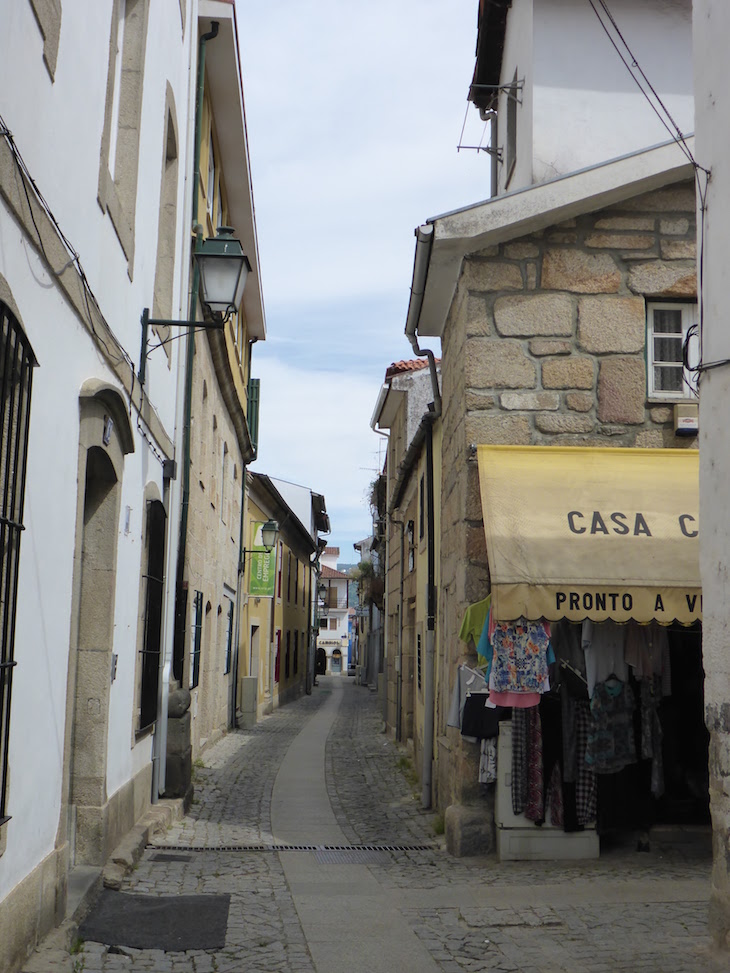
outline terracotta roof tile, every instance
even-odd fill
[[[326,565],[323,565],[321,569],[321,577],[327,579],[349,579],[349,576]]]
[[[393,362],[386,370],[385,379],[393,376],[409,372],[413,372],[428,367],[428,359],[420,358],[412,360],[401,360],[397,362]],[[440,364],[440,358],[435,358],[436,364]]]

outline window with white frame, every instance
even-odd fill
[[[696,385],[684,364],[684,350],[690,328],[697,323],[697,303],[661,302],[649,302],[647,306],[647,365],[648,393],[650,398],[673,399],[694,398]],[[688,345],[688,363],[691,368],[698,363],[698,340],[696,336],[691,336]]]

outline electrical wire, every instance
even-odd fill
[[[730,359],[724,359],[704,364],[702,357],[704,305],[703,298],[706,214],[708,189],[712,172],[697,162],[684,135],[630,48],[605,0],[588,0],[604,32],[639,89],[658,118],[693,167],[699,203],[700,219],[698,238],[698,324],[689,328],[684,340],[682,348],[685,384],[697,395],[702,372],[730,364]],[[697,364],[690,364],[690,341],[696,337],[700,345]],[[604,13],[631,62],[627,60],[598,9],[597,4]],[[687,379],[687,375],[692,376],[692,381]]]
[[[80,256],[67,237],[29,170],[14,140],[12,133],[0,114],[0,137],[5,140],[20,178],[30,217],[36,234],[38,247],[51,273],[57,278],[72,265],[79,279],[90,330],[103,349],[109,361],[115,366],[125,363],[129,366],[131,374],[131,385],[129,393],[129,416],[132,412],[136,379],[135,364],[114,334],[103,313],[82,266]],[[69,255],[69,259],[60,270],[55,271],[45,248],[41,231],[37,223],[30,191],[36,202],[52,225],[58,237]],[[110,347],[109,342],[96,325],[95,317],[100,321],[109,338],[120,351],[117,355]],[[148,398],[148,403],[159,420],[159,414]],[[141,412],[134,406],[138,416],[138,429]],[[142,432],[143,437],[151,445],[151,440]],[[154,448],[155,455],[160,456]]]
[[[37,203],[52,224],[70,258],[64,269],[73,264],[79,276],[90,329],[105,351],[108,357],[115,365],[125,361],[133,366],[131,359],[125,352],[106,321],[88,281],[78,253],[62,230],[59,223],[30,172],[15,143],[12,133],[0,115],[0,133],[7,143],[20,178],[30,217],[36,233],[38,246],[46,263],[55,276],[60,276],[54,269],[45,248],[42,235],[36,219],[29,189],[32,191]],[[92,304],[110,337],[114,340],[121,350],[121,354],[115,355],[110,348],[108,342],[95,325]]]
[[[649,80],[625,39],[607,5],[606,0],[588,0],[599,22],[610,42],[661,123],[667,130],[672,138],[679,146],[687,158],[694,166],[698,166],[687,143],[686,138],[679,128],[654,87]],[[600,5],[629,57],[631,64],[627,60],[598,10],[596,4]],[[653,102],[646,89],[647,87],[658,104]],[[642,80],[634,73],[634,69],[638,72]]]

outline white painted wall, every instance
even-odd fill
[[[724,715],[725,727],[713,725],[714,717],[707,721],[712,733],[710,752],[711,808],[715,833],[716,867],[713,873],[711,924],[713,935],[724,941],[730,924],[730,889],[726,858],[730,828],[730,768],[728,764],[728,716],[730,712],[730,654],[728,650],[728,624],[730,605],[730,489],[730,429],[727,418],[730,407],[730,365],[704,372],[700,386],[700,563],[703,597],[703,660],[705,672],[705,702],[708,715]],[[730,360],[730,331],[727,324],[727,255],[730,250],[730,96],[727,83],[727,39],[730,35],[730,7],[725,0],[695,0],[694,23],[696,106],[696,158],[701,165],[711,170],[704,221],[704,280],[702,310],[702,358],[704,362]],[[702,221],[702,213],[698,211],[698,228]]]
[[[502,70],[502,84],[511,81],[516,67],[525,80],[522,106],[518,106],[518,149],[516,170],[508,188],[512,191],[667,141],[671,137],[642,95],[609,40],[587,0],[515,0],[509,13]],[[684,134],[690,134],[694,127],[692,75],[691,0],[612,0],[609,6],[614,19],[647,76]],[[500,97],[500,147],[504,148],[506,95]],[[505,191],[501,172],[500,191]]]
[[[271,481],[279,492],[286,503],[312,537],[316,539],[316,532],[312,507],[312,491],[307,487],[272,477]]]
[[[0,198],[0,271],[10,288],[40,366],[34,373],[25,511],[26,529],[22,537],[10,742],[9,824],[0,869],[0,901],[53,850],[59,824],[76,518],[80,388],[90,378],[119,383]],[[173,86],[179,134],[178,251],[184,247],[183,228],[190,220],[187,149],[191,141],[191,43],[198,41],[192,26],[198,4],[188,3],[188,24],[184,41],[177,5],[150,4],[136,217],[136,254],[132,281],[113,224],[96,202],[108,61],[111,3],[64,3],[56,76],[52,83],[42,59],[42,39],[29,2],[6,4],[0,41],[0,90],[4,91],[2,114],[33,177],[78,254],[103,314],[136,365],[139,359],[141,310],[153,302],[166,84]],[[142,433],[148,433],[132,410],[131,420],[136,449],[125,460],[119,527],[114,649],[119,656],[116,681],[111,686],[107,783],[110,796],[150,762],[151,738],[134,743],[135,679],[145,485],[154,482],[162,496],[162,465]],[[172,367],[161,350],[148,360],[147,391],[169,437],[175,436],[178,365],[184,342],[172,342]],[[178,268],[173,293],[179,296],[176,316],[187,317],[187,267]],[[168,551],[177,544],[177,513],[173,506]],[[124,533],[125,508],[131,507],[130,531]],[[174,562],[168,562],[168,579],[174,574]]]
[[[421,421],[428,408],[428,404],[434,400],[434,392],[431,377],[430,366],[414,371],[408,371],[394,376],[391,384],[393,389],[407,391],[407,414],[405,438],[405,449],[407,450],[417,431]],[[436,369],[440,384],[440,365],[437,364]]]
[[[29,168],[64,231],[79,254],[93,292],[106,298],[102,309],[111,329],[137,365],[140,359],[141,309],[152,304],[155,267],[166,82],[173,87],[178,118],[181,163],[179,175],[178,235],[182,235],[187,190],[184,160],[186,151],[190,45],[190,27],[183,42],[178,10],[172,17],[163,4],[150,4],[147,58],[145,67],[136,216],[136,249],[133,281],[128,280],[127,262],[112,223],[97,202],[100,149],[103,128],[112,4],[64,4],[57,68],[53,85],[43,64],[41,36],[29,2],[11,4],[3,34],[0,85],[13,96],[3,99],[2,114]],[[175,372],[160,349],[148,359],[148,388],[165,427],[174,428],[174,398],[167,394]],[[178,268],[173,293],[178,294],[187,268]],[[176,356],[184,342],[175,341],[170,345]],[[177,310],[187,317],[187,299]]]

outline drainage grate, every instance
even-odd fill
[[[383,853],[437,850],[439,846],[435,844],[401,845],[308,845],[282,844],[240,844],[224,845],[206,844],[204,845],[148,845],[147,849],[154,849],[158,852],[229,852],[312,852],[320,854],[325,852],[358,853]],[[166,853],[165,860],[173,860]],[[153,856],[153,860],[157,860],[157,856]]]
[[[319,864],[387,864],[390,860],[390,852],[384,851],[362,850],[358,848],[353,848],[346,850],[319,850],[315,852],[315,858]]]
[[[188,854],[179,854],[163,852],[161,853],[157,853],[151,856],[151,860],[157,862],[188,862],[192,860],[192,856]]]

